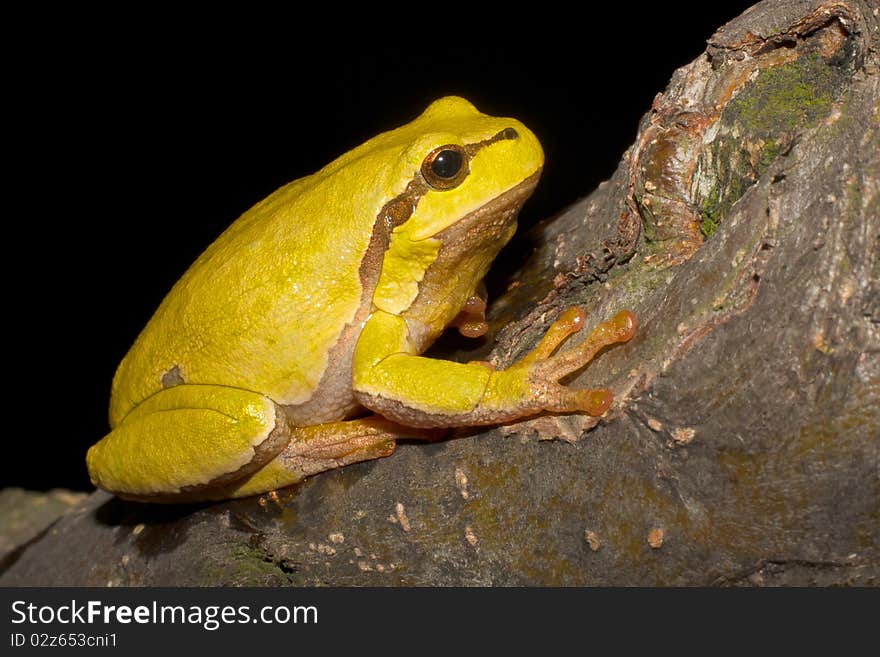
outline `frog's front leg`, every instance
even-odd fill
[[[499,423],[533,415],[542,411],[567,412],[585,412],[591,415],[602,415],[613,401],[613,394],[607,389],[576,390],[557,383],[560,379],[584,366],[604,347],[629,340],[635,332],[636,322],[632,312],[622,311],[613,318],[598,325],[583,342],[554,355],[555,350],[572,334],[584,326],[584,314],[579,308],[569,308],[553,323],[536,347],[519,361],[505,370],[494,371],[483,363],[464,364],[417,356],[408,337],[406,321],[401,317],[380,311],[374,312],[362,331],[354,354],[353,380],[356,397],[365,406],[405,425],[426,427],[459,426]]]

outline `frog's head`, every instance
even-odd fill
[[[543,165],[543,151],[535,135],[518,120],[483,115],[468,101],[459,97],[446,97],[433,102],[420,117],[405,127],[410,142],[399,162],[404,171],[415,172],[407,189],[412,203],[412,212],[396,230],[414,241],[440,236],[443,232],[479,211],[484,220],[492,216],[503,217],[512,230],[517,211],[536,185]]]
[[[382,137],[400,148],[394,176],[401,186],[378,214],[392,230],[383,261],[381,277],[373,300],[376,306],[390,312],[403,313],[429,327],[425,332],[433,336],[457,313],[465,299],[472,294],[500,249],[515,233],[517,213],[538,182],[543,163],[543,151],[535,135],[518,120],[483,115],[469,102],[459,97],[446,97],[432,103],[418,119]]]

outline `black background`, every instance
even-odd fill
[[[119,29],[98,35],[71,31],[60,42],[51,34],[16,53],[6,84],[6,109],[13,113],[6,132],[6,158],[15,170],[8,188],[6,319],[11,332],[6,373],[14,391],[8,397],[2,486],[90,488],[84,465],[84,450],[106,432],[109,385],[116,366],[166,292],[197,255],[241,212],[287,181],[312,172],[374,134],[411,120],[433,99],[451,93],[465,96],[485,113],[516,116],[537,134],[546,152],[546,166],[540,187],[521,215],[521,226],[558,212],[608,177],[635,136],[638,122],[675,69],[702,54],[708,36],[751,4],[732,1],[593,8],[561,35],[564,18],[545,26],[498,15],[473,28],[465,21],[428,30],[386,25],[361,45],[331,34],[326,26],[277,26],[262,44],[252,26],[248,41],[233,33],[198,32],[207,38],[193,46],[191,32],[146,31],[138,37]],[[314,43],[305,44],[302,37],[313,30]]]

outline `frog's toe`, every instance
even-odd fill
[[[635,315],[626,309],[618,313],[611,319],[601,323],[580,343],[557,354],[538,362],[534,367],[536,373],[545,378],[556,381],[578,370],[593,360],[598,352],[608,346],[629,341],[635,333],[637,325]],[[574,309],[569,309],[551,327],[548,334],[560,323],[560,331],[568,326],[577,331],[583,322],[582,316],[571,312],[569,318],[565,315]]]
[[[467,299],[458,316],[454,319],[450,325],[457,327],[460,334],[465,337],[474,338],[481,337],[487,333],[489,327],[485,317],[486,303],[485,299],[475,294],[471,296]]]
[[[629,341],[635,334],[637,327],[637,320],[635,314],[628,310],[622,310],[615,315],[608,323],[609,325],[608,329],[615,343],[624,343]]]
[[[547,387],[542,399],[544,410],[554,412],[581,412],[596,417],[603,415],[611,406],[615,395],[609,390],[604,388],[598,389],[573,389],[559,385],[553,385]]]
[[[585,314],[581,308],[573,306],[563,311],[547,330],[533,350],[524,358],[522,362],[532,362],[546,360],[567,338],[581,329],[585,322]]]

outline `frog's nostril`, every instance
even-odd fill
[[[501,134],[501,138],[504,139],[514,140],[518,138],[518,134],[516,130],[512,127],[508,127],[503,130]]]

